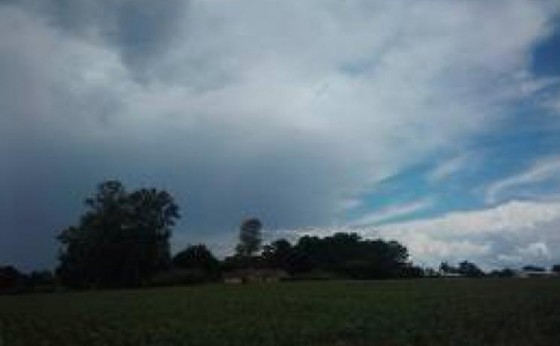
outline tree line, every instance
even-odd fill
[[[337,233],[328,237],[302,236],[293,243],[285,239],[278,239],[263,245],[261,230],[264,224],[257,218],[250,218],[241,223],[239,230],[239,241],[232,255],[220,260],[203,244],[190,245],[175,255],[171,254],[169,242],[172,234],[172,229],[181,216],[180,209],[169,192],[152,188],[142,188],[129,192],[121,182],[112,180],[99,184],[94,195],[85,200],[86,211],[82,214],[77,223],[61,231],[57,237],[60,244],[58,265],[54,273],[46,271],[26,275],[9,266],[0,267],[0,291],[12,287],[24,287],[30,289],[57,285],[80,289],[110,287],[130,287],[195,283],[221,280],[225,275],[237,276],[242,280],[265,273],[275,273],[285,279],[337,278],[352,279],[388,279],[436,276],[442,273],[456,274],[469,277],[481,277],[487,275],[473,263],[465,261],[455,267],[443,262],[438,271],[416,267],[410,260],[407,248],[396,241],[362,239],[357,233]],[[493,272],[491,276],[508,277],[512,272],[505,270],[500,272]],[[555,267],[559,272],[560,266]]]
[[[333,276],[355,279],[395,278],[419,275],[420,270],[410,263],[407,248],[395,241],[371,240],[362,239],[356,234],[339,233],[325,238],[307,236],[302,237],[294,244],[282,238],[262,246],[262,222],[256,218],[249,218],[242,223],[239,230],[239,241],[232,256],[219,261],[204,244],[192,245],[171,257],[169,243],[172,228],[180,217],[179,208],[169,193],[155,189],[141,189],[129,192],[119,181],[108,181],[99,185],[95,194],[85,200],[86,210],[77,224],[69,227],[61,232],[58,238],[61,245],[56,275],[65,286],[77,288],[106,287],[133,287],[152,284],[184,283],[217,280],[225,273],[245,273],[239,276],[256,276],[263,270],[283,271],[287,276],[303,276],[307,273],[328,273]]]

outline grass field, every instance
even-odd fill
[[[553,279],[471,280],[435,280],[370,282],[313,282],[241,285],[215,285],[191,287],[45,294],[0,297],[0,346],[39,345],[250,345],[533,345],[560,346],[560,280]]]

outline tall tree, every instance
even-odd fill
[[[180,216],[178,207],[169,193],[152,189],[140,189],[129,194],[119,181],[107,181],[100,184],[95,195],[85,200],[85,204],[88,208],[77,226],[72,226],[61,232],[57,239],[61,242],[60,263],[57,272],[65,284],[76,287],[99,286],[132,286],[137,285],[170,262],[169,246],[168,242],[171,234],[171,229]]]
[[[261,235],[262,224],[260,220],[256,218],[251,218],[244,221],[243,222],[240,227],[239,242],[236,248],[237,254],[243,257],[250,257],[259,251],[261,247],[262,241],[262,233]]]

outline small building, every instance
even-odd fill
[[[516,272],[515,277],[520,278],[548,278],[558,276],[554,274],[556,273],[545,271],[539,271],[525,270],[521,270]]]
[[[237,276],[228,276],[224,275],[223,281],[227,284],[242,284],[243,282],[242,278]]]

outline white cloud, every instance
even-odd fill
[[[451,240],[447,239],[438,239],[422,233],[406,235],[401,241],[407,246],[414,261],[421,264],[436,267],[442,261],[458,262],[464,260],[477,260],[488,256],[492,250],[491,244],[467,240],[455,239]],[[483,265],[487,263],[478,263]]]
[[[403,204],[391,206],[385,208],[368,214],[361,217],[356,220],[352,221],[351,224],[356,226],[360,226],[376,224],[396,218],[406,216],[414,213],[420,211],[424,210],[432,206],[434,203],[433,199],[429,198],[423,199]]]
[[[361,199],[357,198],[347,198],[349,199],[345,199],[340,202],[340,211],[343,212],[357,208],[362,205],[363,205],[363,201]]]
[[[505,195],[508,191],[518,187],[527,186],[532,184],[536,184],[551,180],[560,181],[560,157],[555,157],[551,158],[543,159],[533,165],[528,169],[520,173],[495,182],[486,188],[486,201],[489,203],[495,203],[501,195]]]
[[[443,260],[459,261],[464,259],[473,260],[487,267],[511,264],[512,258],[517,258],[516,265],[537,260],[541,261],[560,260],[560,256],[548,256],[560,248],[560,235],[557,231],[560,226],[560,202],[558,200],[546,202],[513,201],[487,209],[449,213],[439,217],[382,226],[375,230],[364,229],[364,234],[376,234],[400,240],[409,246],[412,256],[421,261],[434,265]],[[542,239],[535,243],[535,239]]]
[[[560,235],[558,231],[560,224],[560,200],[546,202],[512,201],[491,208],[469,211],[458,211],[431,218],[383,225],[375,227],[355,227],[313,228],[285,231],[281,234],[291,237],[304,234],[324,236],[339,232],[356,232],[367,238],[375,238],[394,239],[406,245],[414,262],[435,267],[442,261],[458,262],[464,260],[473,261],[486,269],[504,266],[521,266],[525,264],[534,264],[549,265],[560,260]]]
[[[550,253],[547,244],[544,242],[535,242],[527,245],[523,247],[519,247],[518,250],[519,255],[525,258],[541,258],[550,259]]]
[[[560,202],[549,202],[543,203],[528,201],[511,201],[488,209],[468,211],[451,212],[435,219],[417,220],[405,223],[387,225],[382,228],[387,231],[394,231],[399,233],[416,231],[420,232],[439,233],[443,237],[466,237],[481,234],[485,235],[491,233],[501,234],[505,232],[510,234],[515,233],[524,233],[532,229],[538,229],[541,225],[556,221],[560,215]]]
[[[440,182],[451,176],[456,173],[461,171],[467,164],[471,159],[471,155],[467,154],[463,154],[452,158],[442,163],[436,167],[428,174],[427,178],[431,183],[435,183]]]

